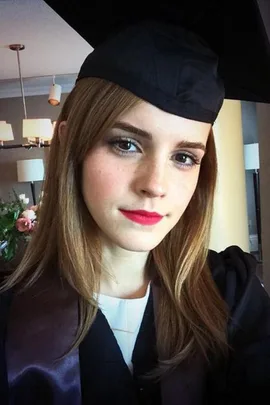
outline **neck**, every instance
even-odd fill
[[[101,274],[100,289],[100,293],[111,296],[122,298],[142,298],[146,293],[147,287],[149,283],[149,276],[147,273],[146,264],[149,252],[131,252],[118,247],[112,247],[104,246],[102,250],[102,264],[103,270]]]

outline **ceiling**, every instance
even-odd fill
[[[4,97],[10,87],[12,90],[9,96],[18,96],[20,93],[18,66],[16,52],[9,50],[8,45],[14,43],[25,44],[25,50],[20,52],[21,69],[23,78],[32,78],[25,81],[27,88],[27,82],[37,89],[39,80],[41,81],[41,87],[45,87],[47,92],[47,83],[51,83],[53,74],[57,79],[57,75],[64,75],[60,79],[62,86],[71,81],[73,83],[81,65],[86,56],[94,49],[73,29],[42,0],[0,0],[0,97]],[[49,76],[42,79],[37,79],[42,76]]]

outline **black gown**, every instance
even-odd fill
[[[100,310],[86,337],[78,348],[61,358],[74,338],[78,319],[78,299],[74,291],[67,287],[43,277],[30,289],[19,295],[10,290],[0,296],[0,405],[90,405],[94,404],[123,405],[241,405],[270,403],[266,396],[270,390],[270,299],[255,274],[256,263],[252,256],[235,247],[231,247],[220,253],[209,251],[209,262],[213,277],[223,297],[230,308],[231,318],[228,325],[228,339],[232,349],[227,361],[216,362],[213,358],[209,364],[199,355],[188,362],[182,364],[157,384],[144,379],[143,375],[153,368],[156,363],[154,309],[158,303],[155,292],[155,286],[152,287],[132,357],[134,374],[130,373],[109,324]]]

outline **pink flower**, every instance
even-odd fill
[[[19,232],[30,232],[32,230],[33,226],[32,221],[28,218],[18,218],[16,222],[16,228],[17,228]]]

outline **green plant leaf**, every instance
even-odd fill
[[[8,240],[8,244],[7,246],[3,251],[2,255],[3,255],[4,260],[9,261],[11,260],[15,257],[17,249],[18,243],[17,245],[17,240],[13,238],[11,238]]]
[[[6,231],[10,230],[15,226],[15,222],[14,219],[10,219],[9,217],[5,216],[6,217],[2,217],[0,221],[1,221],[1,229],[6,230]]]

